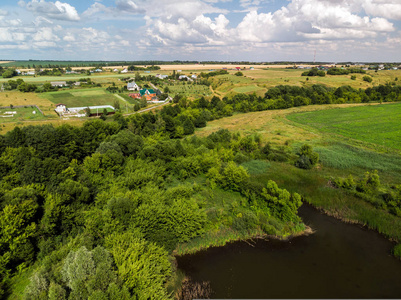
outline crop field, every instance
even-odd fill
[[[10,109],[12,108],[0,109],[0,123],[16,122],[25,121],[37,121],[46,119],[43,115],[36,107],[27,106],[25,107],[21,107]]]
[[[358,140],[365,142],[379,145],[396,150],[401,150],[401,124],[400,120],[401,112],[401,102],[396,104],[376,105],[371,105],[360,107],[356,107],[344,109],[336,109],[295,114],[287,116],[288,119],[317,129],[322,132],[336,134],[341,136]]]
[[[98,88],[94,89],[85,89],[79,90],[65,91],[45,93],[40,95],[55,104],[61,103],[66,105],[68,107],[78,107],[100,105],[113,105],[115,101],[121,101],[116,97],[112,94],[107,93],[105,90]]]

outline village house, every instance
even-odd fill
[[[157,91],[156,91],[152,89],[140,89],[139,92],[134,93],[130,93],[129,96],[135,99],[140,99],[145,98],[147,102],[148,101],[156,101],[158,100],[157,95]]]
[[[58,104],[57,103],[55,110],[57,114],[61,116],[62,115],[66,113],[67,112],[67,108],[65,104],[60,104],[62,103]]]
[[[128,73],[128,70],[126,69],[124,69],[120,72],[123,73]]]
[[[132,91],[138,91],[140,89],[138,85],[133,81],[132,82],[128,82],[127,86],[127,90]]]

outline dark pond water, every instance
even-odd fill
[[[195,281],[209,281],[213,292],[212,298],[360,298],[401,298],[401,262],[390,255],[393,244],[377,233],[355,225],[346,224],[320,213],[310,206],[303,205],[300,209],[300,214],[306,224],[310,225],[316,231],[313,235],[298,237],[286,242],[274,240],[258,240],[253,247],[244,242],[236,242],[220,248],[213,248],[193,255],[189,255],[177,258],[178,266]]]

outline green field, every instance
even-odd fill
[[[11,108],[1,109],[0,110],[0,123],[16,122],[27,121],[38,121],[46,119],[46,117],[35,107],[27,106],[25,107],[9,109]],[[16,114],[11,117],[8,117],[11,115],[5,114],[5,112],[16,112]]]
[[[85,89],[79,90],[65,91],[45,93],[41,95],[55,104],[61,103],[66,105],[68,107],[78,107],[100,105],[114,105],[114,101],[119,101],[123,105],[124,103],[112,94],[107,93],[106,91],[100,88],[94,89]]]
[[[177,94],[183,94],[188,97],[198,98],[202,96],[208,96],[212,94],[210,88],[204,85],[187,84],[184,82],[178,82],[173,85],[167,85],[170,91],[169,95],[170,94],[173,96]]]
[[[247,85],[245,86],[237,87],[232,90],[238,93],[244,93],[255,92],[263,89],[257,86],[253,85]]]
[[[365,106],[361,107],[343,108],[294,114],[287,116],[288,119],[317,129],[326,133],[331,133],[345,137],[383,146],[390,149],[401,150],[401,124],[400,120],[401,112],[401,103],[396,104],[378,105]]]

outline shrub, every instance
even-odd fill
[[[401,244],[397,244],[393,249],[393,252],[394,256],[398,258],[399,259],[401,259]]]
[[[372,77],[368,76],[364,76],[363,79],[363,81],[365,81],[369,83],[371,83],[373,81]]]
[[[310,169],[315,165],[316,165],[319,159],[319,154],[313,151],[312,147],[310,145],[304,144],[300,149],[299,154],[298,152],[299,157],[295,164],[298,168],[306,169]]]

